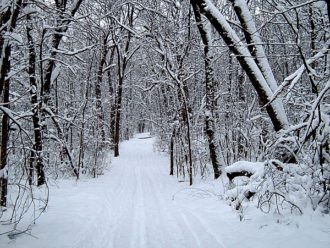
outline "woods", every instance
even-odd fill
[[[78,180],[82,177],[93,178],[103,174],[106,167],[105,158],[111,154],[114,158],[120,156],[120,142],[131,138],[136,133],[148,132],[157,138],[156,149],[169,155],[169,174],[190,185],[195,181],[211,177],[218,181],[222,176],[228,180],[226,198],[239,210],[246,202],[257,201],[257,207],[266,212],[271,210],[303,213],[306,207],[329,214],[330,206],[330,33],[329,1],[305,0],[289,1],[247,0],[141,0],[137,1],[105,0],[46,1],[36,0],[2,0],[0,4],[0,92],[1,96],[0,219],[5,209],[12,213],[6,223],[17,223],[33,204],[37,216],[46,209],[48,199],[47,182],[65,178]]]

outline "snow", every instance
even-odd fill
[[[294,87],[299,81],[306,69],[305,64],[303,64],[293,73],[285,78],[284,80],[275,92],[273,96],[271,97],[270,102],[271,102],[281,94],[283,94],[284,89],[287,89],[285,93],[286,94],[291,91]],[[306,60],[306,65],[308,66],[321,58],[326,55],[326,54],[329,49],[330,43],[330,39],[329,39],[318,53],[312,57]]]
[[[6,168],[0,170],[0,178],[1,178],[5,177],[3,176],[7,174],[5,174],[5,169]]]
[[[23,42],[22,36],[20,34],[12,32],[6,32],[4,35],[4,37],[8,39],[12,39],[12,41],[16,41],[17,43],[22,44]]]
[[[256,60],[259,65],[261,71],[268,83],[270,88],[275,92],[277,88],[277,84],[274,76],[269,64],[267,57],[261,44],[263,44],[257,28],[250,12],[246,1],[244,0],[237,0],[233,2],[234,6],[239,7],[241,11],[241,17],[243,18],[246,25],[247,31],[251,36],[252,42],[253,43],[255,44],[254,47],[256,50]]]
[[[329,92],[330,88],[330,80],[328,80],[326,86],[324,88],[319,94],[317,98],[314,102],[312,106],[312,111],[313,115],[309,117],[308,126],[307,130],[306,131],[304,136],[304,140],[306,140],[307,136],[310,131],[310,129],[308,128],[312,127],[312,130],[316,128],[315,127],[313,124],[314,118],[314,113],[317,114],[316,111],[316,110],[319,105],[321,101],[325,96],[328,90]],[[316,121],[318,121],[317,118]]]
[[[249,178],[242,177],[240,176],[233,179],[228,189],[225,194],[231,201],[231,205],[235,206],[240,206],[243,201],[247,200],[247,195],[252,192],[257,192],[260,185],[263,179],[264,172],[265,168],[265,164],[261,162],[238,161],[225,168],[226,173],[242,172],[250,174]]]
[[[253,72],[258,81],[259,84],[262,89],[267,97],[268,101],[270,100],[276,87],[275,82],[276,81],[272,82],[273,75],[266,60],[264,59],[261,60],[261,68],[255,61],[248,49],[241,40],[235,31],[230,25],[222,14],[213,3],[209,0],[204,0],[205,4],[204,11],[208,12],[211,17],[221,26],[222,31],[230,41],[233,46],[239,55],[243,57],[247,65]],[[274,111],[281,123],[285,128],[289,125],[285,110],[281,99],[278,98],[273,101],[269,103],[273,106]],[[253,22],[249,20],[248,25],[251,31],[255,30],[255,26],[250,23]],[[244,15],[248,17],[249,15],[248,9],[243,9]],[[258,40],[258,35],[256,34],[252,37]],[[238,4],[243,4],[243,2],[238,2]],[[259,48],[259,53],[261,50],[259,46]],[[264,73],[267,77],[262,74]],[[267,79],[271,81],[267,81]]]
[[[4,8],[10,6],[10,1],[8,0],[2,0],[0,3],[0,9],[1,7],[2,11],[5,11]]]
[[[244,209],[240,214],[245,217],[240,221],[238,215],[222,198],[223,184],[227,183],[224,177],[218,180],[200,181],[189,187],[188,182],[178,183],[177,179],[168,175],[168,157],[153,150],[153,145],[155,140],[147,134],[142,134],[129,141],[121,144],[121,156],[117,158],[112,158],[110,169],[102,176],[95,179],[84,179],[76,182],[71,180],[50,182],[50,201],[46,212],[37,221],[32,230],[30,235],[22,235],[13,240],[4,235],[0,235],[0,247],[13,248],[40,248],[44,247],[51,248],[104,248],[108,247],[119,248],[134,247],[149,248],[181,248],[185,247],[194,248],[251,247],[255,248],[290,247],[303,247],[326,248],[330,247],[330,218],[328,214],[323,216],[316,212],[306,213],[302,216],[283,216],[272,214],[265,214],[252,207]],[[6,232],[6,227],[0,224],[0,233]],[[244,163],[244,169],[250,166]]]
[[[225,171],[228,173],[239,172],[244,171],[249,172],[254,175],[259,177],[263,175],[264,171],[264,163],[260,162],[239,161],[238,161],[229,166],[225,168]]]
[[[52,83],[59,77],[60,73],[61,70],[59,65],[57,65],[53,71],[51,75],[51,81]]]

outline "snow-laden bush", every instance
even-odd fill
[[[295,213],[302,214],[305,208],[318,209],[324,213],[329,213],[330,207],[330,186],[329,182],[330,166],[323,167],[323,172],[317,164],[313,166],[305,164],[295,164],[283,163],[277,160],[270,160],[263,163],[257,162],[239,161],[227,167],[226,172],[230,180],[229,188],[226,193],[227,197],[230,199],[237,210],[243,207],[246,201],[253,201],[260,210],[264,212],[291,213]]]

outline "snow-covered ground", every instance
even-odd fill
[[[124,248],[128,247],[153,248],[179,248],[183,247],[192,248],[196,247],[203,248],[248,248],[297,247],[330,248],[330,215],[321,216],[317,213],[306,213],[302,216],[278,216],[271,214],[264,214],[251,207],[244,211],[244,220],[240,221],[238,214],[219,197],[221,182],[200,182],[191,187],[184,183],[178,183],[177,179],[168,175],[168,158],[164,155],[154,151],[153,146],[154,138],[145,138],[146,134],[137,137],[127,142],[122,143],[120,157],[113,159],[110,170],[97,179],[90,179],[77,182],[69,181],[61,181],[56,185],[50,187],[50,202],[46,213],[42,215],[34,226],[30,235],[23,235],[12,241],[4,235],[0,236],[0,247],[14,248],[66,248]]]

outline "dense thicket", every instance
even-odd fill
[[[17,223],[28,208],[37,202],[44,210],[47,194],[34,194],[45,187],[49,179],[72,177],[78,179],[83,175],[95,177],[103,171],[105,157],[113,150],[115,156],[120,156],[119,141],[130,138],[135,132],[150,132],[156,136],[158,149],[168,152],[170,157],[169,174],[193,183],[194,178],[213,176],[216,180],[221,174],[230,179],[228,197],[240,209],[244,200],[256,198],[261,209],[275,205],[300,211],[305,203],[328,212],[330,207],[330,140],[329,25],[329,1],[245,0],[212,1],[146,0],[133,1],[111,0],[42,1],[36,0],[2,0],[0,6],[0,77],[1,111],[0,206],[9,208],[13,213],[9,221]],[[248,166],[235,166],[235,161],[263,162],[262,171]],[[244,183],[236,181],[243,176],[248,178]],[[307,195],[308,201],[299,201]]]

